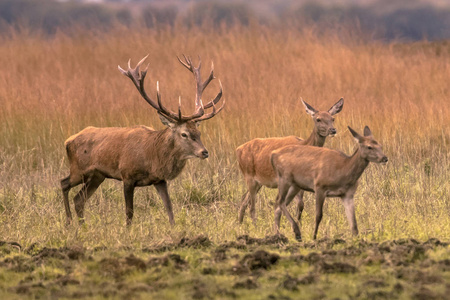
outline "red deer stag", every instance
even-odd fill
[[[343,97],[327,111],[318,111],[306,102],[301,100],[307,112],[312,118],[314,122],[314,128],[308,139],[304,140],[294,136],[275,138],[254,139],[238,147],[236,152],[240,169],[244,176],[248,190],[242,197],[239,215],[239,222],[242,224],[246,209],[250,202],[250,213],[254,222],[256,221],[255,208],[256,195],[263,185],[270,188],[277,188],[277,177],[270,162],[270,154],[275,150],[290,145],[308,145],[322,147],[328,135],[334,136],[336,132],[334,125],[334,116],[342,110],[344,102]],[[297,198],[298,202],[297,211],[298,220],[300,220],[304,206],[303,201],[303,197],[304,191],[300,191]]]
[[[314,192],[316,197],[316,222],[313,236],[316,240],[318,228],[322,218],[322,211],[325,197],[341,197],[348,221],[354,235],[358,234],[354,208],[354,197],[358,184],[358,180],[370,162],[386,164],[388,160],[382,150],[381,146],[373,137],[370,129],[366,125],[363,137],[352,129],[348,127],[353,136],[358,142],[358,147],[352,156],[348,156],[338,151],[325,148],[292,145],[274,151],[271,156],[271,161],[278,178],[278,193],[276,205],[274,227],[278,232],[280,223],[281,213],[285,215],[291,224],[297,240],[301,241],[301,233],[297,223],[288,212],[287,207],[297,193],[301,190]]]
[[[183,115],[181,111],[181,99],[176,113],[168,109],[162,104],[159,89],[157,82],[157,102],[150,98],[144,88],[144,80],[147,73],[147,69],[140,71],[140,67],[146,59],[147,55],[132,69],[129,61],[127,71],[118,66],[121,73],[130,78],[144,100],[157,111],[162,122],[167,128],[163,130],[157,130],[144,126],[139,126],[124,128],[102,128],[88,127],[67,139],[65,145],[70,165],[70,175],[61,180],[65,208],[68,224],[72,218],[68,197],[70,189],[82,183],[82,188],[74,198],[75,208],[79,221],[83,222],[85,202],[106,178],[110,178],[123,181],[126,207],[126,223],[130,226],[133,216],[133,199],[135,187],[154,185],[163,202],[168,214],[170,224],[174,225],[174,220],[171,202],[167,188],[167,181],[176,178],[184,168],[188,159],[195,157],[206,159],[209,155],[200,138],[200,133],[197,127],[199,122],[212,118],[223,109],[225,102],[216,110],[216,105],[222,97],[222,84],[216,97],[204,106],[202,102],[202,92],[214,78],[213,64],[208,78],[202,82],[200,72],[201,64],[200,60],[198,67],[194,67],[190,58],[185,56],[183,61],[178,58],[181,64],[194,74],[196,86],[195,112],[191,115]],[[212,107],[212,111],[206,114],[204,110]]]

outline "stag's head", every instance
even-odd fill
[[[315,129],[320,136],[325,137],[329,136],[333,136],[338,132],[334,126],[334,116],[342,110],[344,102],[344,100],[342,97],[338,102],[333,105],[328,111],[318,111],[311,106],[302,99],[301,100],[305,108],[307,113],[311,116],[314,122]]]
[[[370,162],[385,164],[388,162],[388,158],[383,152],[382,147],[374,138],[371,131],[368,126],[365,126],[364,131],[364,136],[359,135],[356,131],[349,127],[348,127],[351,133],[356,140],[359,144],[360,154],[361,152],[361,157],[365,159]]]
[[[206,80],[202,82],[200,73],[201,65],[200,57],[198,66],[194,67],[191,58],[183,55],[185,61],[177,57],[181,64],[189,70],[194,76],[196,84],[195,112],[190,115],[183,115],[181,108],[181,98],[179,99],[178,112],[174,112],[166,108],[162,103],[159,88],[159,84],[157,81],[157,101],[152,100],[147,94],[144,88],[144,80],[147,73],[148,65],[144,70],[140,70],[140,67],[148,56],[148,55],[137,64],[135,68],[131,68],[129,60],[128,65],[128,70],[125,70],[118,66],[121,73],[130,78],[142,96],[158,113],[163,124],[170,128],[175,141],[183,152],[181,156],[185,159],[193,157],[204,159],[208,157],[209,153],[202,143],[200,136],[201,136],[198,126],[200,122],[212,118],[224,108],[225,100],[219,109],[216,109],[216,105],[222,97],[222,86],[219,79],[220,90],[214,99],[203,105],[202,94],[207,85],[215,78],[213,73],[214,67],[212,63],[210,74]],[[205,114],[205,110],[211,108],[211,112]]]

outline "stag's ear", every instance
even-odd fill
[[[334,115],[338,113],[342,110],[344,104],[344,100],[342,97],[338,102],[331,107],[328,111],[331,115]]]
[[[355,131],[349,126],[348,127],[348,128],[351,133],[356,140],[356,141],[360,143],[365,139]]]
[[[364,135],[365,137],[370,136],[372,136],[372,133],[369,127],[367,126],[365,126],[364,131]]]
[[[176,123],[170,120],[164,116],[158,113],[158,115],[162,123],[167,126],[171,128],[172,130],[176,125]]]
[[[305,108],[306,112],[312,116],[319,111],[315,110],[312,106],[307,103],[301,98],[301,102],[302,102]]]
[[[196,121],[195,124],[197,128],[200,127],[201,121]]]

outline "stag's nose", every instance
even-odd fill
[[[208,158],[209,154],[207,150],[205,150],[201,152],[202,158],[204,159]]]
[[[387,163],[388,161],[388,160],[387,156],[384,156],[381,160],[382,163]]]
[[[335,128],[331,128],[330,130],[330,134],[333,135],[334,135],[338,132],[337,131]]]

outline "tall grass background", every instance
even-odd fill
[[[273,233],[273,205],[277,190],[263,189],[257,203],[258,220],[254,225],[248,216],[242,226],[237,223],[237,213],[245,185],[237,165],[233,149],[252,138],[294,135],[307,139],[314,125],[300,103],[300,96],[318,110],[328,110],[341,96],[346,100],[343,110],[336,118],[337,137],[327,139],[325,146],[352,154],[356,145],[346,127],[350,126],[360,132],[368,125],[390,159],[387,166],[371,164],[362,176],[355,198],[357,219],[362,239],[379,240],[410,237],[421,239],[432,237],[448,239],[450,231],[450,106],[450,44],[446,42],[385,43],[369,42],[352,35],[317,34],[312,30],[271,29],[256,25],[210,30],[206,27],[183,27],[133,30],[118,28],[108,33],[80,32],[69,35],[59,33],[52,37],[16,32],[0,37],[0,218],[0,239],[14,241],[27,245],[34,243],[52,246],[81,244],[87,247],[103,246],[114,247],[126,246],[139,247],[175,240],[183,236],[204,234],[216,242],[233,239],[242,234],[260,237]],[[163,101],[174,110],[181,94],[184,113],[193,112],[195,92],[193,77],[177,62],[176,55],[202,56],[204,78],[209,73],[210,61],[214,61],[215,73],[223,84],[226,107],[218,116],[201,124],[202,140],[212,156],[206,160],[191,160],[181,175],[170,183],[169,190],[173,203],[176,225],[171,227],[161,201],[152,187],[138,188],[135,193],[135,215],[132,227],[126,228],[121,182],[107,180],[86,204],[86,225],[66,225],[59,180],[68,175],[68,165],[63,144],[66,138],[87,126],[128,126],[143,124],[159,129],[163,128],[155,111],[141,98],[129,79],[120,74],[116,65],[125,66],[130,57],[133,65],[147,53],[149,66],[146,82],[147,93],[156,96],[155,81],[159,81]],[[327,198],[319,237],[352,237],[339,199]],[[315,210],[313,194],[307,194],[301,230],[306,241],[312,238]],[[220,87],[216,79],[205,92],[204,99],[211,99]],[[294,235],[284,220],[282,232],[290,238]]]

